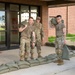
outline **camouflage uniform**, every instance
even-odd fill
[[[27,28],[22,32],[21,33],[20,46],[20,59],[22,59],[23,60],[28,58],[29,57],[30,47],[30,45],[31,35],[33,31],[32,27],[33,28],[31,24],[30,26],[28,22]]]
[[[34,25],[35,27],[35,31],[36,43],[37,50],[38,56],[39,58],[41,55],[41,41],[44,35],[43,32],[43,27],[41,23],[36,23],[36,21]],[[34,52],[32,47],[31,50],[32,57],[33,59],[33,54]]]
[[[64,37],[63,28],[65,28],[64,24],[63,23],[59,23],[61,24],[57,24],[55,27],[56,31],[56,37],[55,46],[58,59],[62,59],[62,50],[64,43]]]

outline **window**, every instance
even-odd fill
[[[38,14],[39,16],[39,12],[38,8],[40,7],[36,6],[26,5],[17,4],[13,3],[15,4],[5,3],[0,3],[0,48],[6,48],[4,49],[9,48],[7,49],[12,48],[19,47],[20,37],[20,35],[18,29],[21,24],[21,23],[25,23],[26,20],[28,22],[29,17],[33,17],[34,19],[35,20],[37,16]]]
[[[1,3],[0,4],[0,45],[2,46],[3,45],[4,47],[5,43],[5,31],[6,29],[5,24],[6,26],[5,21],[5,10],[4,12],[5,8],[5,4]]]
[[[21,8],[21,12],[29,12],[29,6],[26,6],[22,5]]]
[[[0,11],[0,30],[5,30],[5,11]]]
[[[36,12],[37,14],[37,7],[35,7],[31,6],[31,12]]]
[[[5,10],[5,4],[1,3],[0,4],[0,10]]]
[[[11,4],[10,5],[10,10],[13,11],[19,11],[19,5]]]
[[[31,17],[35,18],[33,19],[36,20],[37,14],[38,13],[31,13]]]
[[[28,21],[29,17],[29,6],[27,6],[21,5],[21,23],[25,21],[25,20]]]
[[[38,13],[38,7],[31,6],[30,13],[31,11],[31,17],[35,18],[34,19],[35,21]]]

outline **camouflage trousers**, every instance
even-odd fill
[[[35,45],[36,43],[37,52],[38,54],[41,53],[41,41],[36,41]],[[33,54],[34,53],[34,49],[31,45],[31,53]]]
[[[62,59],[62,55],[63,53],[62,49],[64,45],[64,36],[60,36],[62,37],[56,37],[55,43],[55,47],[57,56],[58,59]]]
[[[29,53],[30,51],[30,40],[25,39],[21,39],[20,42],[20,56],[24,56],[26,54],[24,53]]]

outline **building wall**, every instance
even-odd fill
[[[46,3],[47,2],[43,2],[39,0],[0,0],[0,2],[4,2],[13,3],[25,4],[32,5],[36,5],[40,6],[40,13],[42,20],[43,27],[45,36],[44,41],[44,43],[48,41],[48,7]]]
[[[68,9],[68,33],[75,34],[75,6],[69,6]]]
[[[63,7],[59,7],[49,8],[48,11],[48,17],[51,16],[55,16],[60,14],[60,16],[61,14],[63,18],[66,26],[69,26],[67,27],[66,28],[68,32],[68,33],[75,34],[75,6],[65,6]],[[55,30],[52,28],[48,27],[48,31],[49,31],[48,37],[51,36],[55,36]]]
[[[44,42],[47,42],[48,40],[48,8],[45,4],[43,7],[42,5],[42,22],[44,30]]]
[[[52,16],[61,15],[63,16],[61,17],[65,20],[64,21],[66,27],[66,7],[56,7],[52,8],[49,8],[48,11],[48,17]],[[48,26],[48,30],[49,34],[48,32],[48,37],[51,36],[55,36],[55,29],[50,27],[50,25]]]

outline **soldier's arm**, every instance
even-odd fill
[[[66,35],[66,29],[64,23],[63,25],[63,31],[65,37]]]
[[[19,28],[19,32],[21,32],[25,30],[27,26],[26,24],[25,27],[21,27]]]
[[[64,44],[66,44],[66,28],[63,29],[64,35]]]
[[[33,38],[32,42],[35,43],[35,32],[33,30],[32,34],[32,38]]]
[[[63,28],[64,38],[64,44],[66,44],[66,29],[64,24]]]
[[[32,32],[32,39],[31,41],[32,45],[33,50],[35,46],[35,32]]]
[[[44,35],[43,26],[42,24],[41,31],[41,39],[43,40],[44,39]]]
[[[64,36],[66,36],[66,28],[63,28]]]

